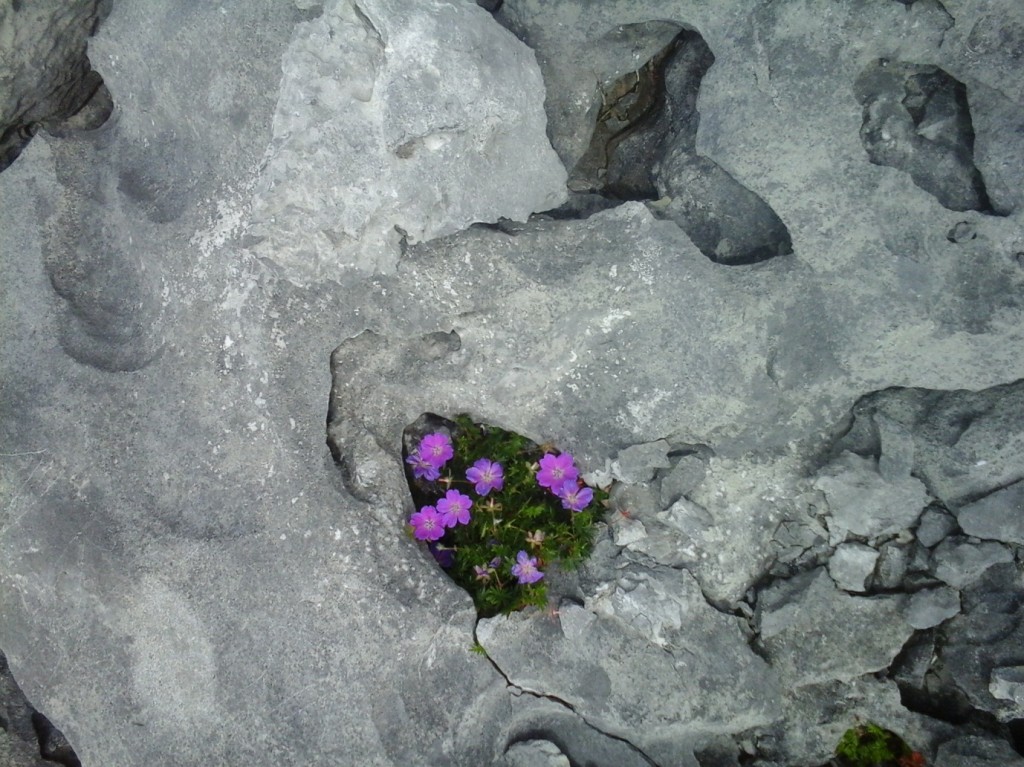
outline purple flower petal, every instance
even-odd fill
[[[406,459],[406,463],[411,464],[414,477],[431,481],[436,480],[440,475],[439,468],[421,456],[418,451],[413,451]]]
[[[537,557],[530,557],[526,551],[519,551],[517,555],[517,563],[511,567],[511,574],[516,577],[519,584],[531,584],[536,582],[543,578],[544,574],[537,568]]]
[[[413,527],[414,537],[419,540],[436,541],[444,535],[444,525],[440,516],[433,506],[424,506],[410,517],[409,523]]]
[[[467,469],[466,476],[468,481],[475,483],[475,490],[478,495],[485,496],[492,490],[499,491],[503,488],[504,478],[501,464],[482,457],[475,462],[473,466]]]
[[[485,566],[475,565],[473,567],[475,578],[480,581],[486,581],[490,579],[492,571],[492,569]]]
[[[536,479],[539,485],[550,489],[554,492],[568,481],[575,481],[578,477],[578,470],[575,465],[571,454],[563,453],[557,456],[548,453],[541,458],[539,464],[540,468],[536,475]]]
[[[580,487],[577,480],[565,482],[557,492],[558,497],[562,500],[562,504],[563,508],[576,512],[582,511],[585,507],[589,505],[593,498],[593,492],[591,488],[585,486]]]
[[[469,511],[473,504],[471,498],[456,490],[448,490],[445,496],[437,501],[437,510],[445,527],[454,527],[458,524],[468,524],[471,517]]]
[[[455,554],[453,549],[442,546],[436,543],[430,543],[428,547],[435,559],[442,568],[449,568],[453,565]]]
[[[422,438],[418,450],[423,459],[439,469],[454,456],[454,450],[450,438],[446,434],[438,432],[426,435]]]

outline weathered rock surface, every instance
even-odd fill
[[[872,539],[893,535],[912,526],[918,518],[928,499],[923,483],[908,474],[898,478],[887,479],[881,475],[876,461],[850,453],[844,453],[821,471],[813,484],[823,492],[828,503],[830,536],[834,543],[840,543],[850,534]]]
[[[601,99],[598,84],[664,47],[663,35],[692,29],[713,54],[681,133],[661,148],[704,159],[770,209],[788,234],[793,253],[748,266],[720,262],[729,243],[707,228],[708,245],[660,206],[631,202],[573,222],[552,217],[456,231],[476,218],[523,217],[553,194],[531,54],[470,3],[291,3],[233,0],[215,5],[169,0],[161,5],[118,3],[88,50],[118,109],[102,129],[37,138],[0,178],[0,495],[0,644],[28,698],[66,734],[85,764],[485,765],[518,758],[528,741],[547,741],[578,764],[821,764],[855,717],[886,720],[928,751],[961,732],[905,709],[885,670],[913,634],[903,592],[932,588],[941,564],[963,583],[961,613],[920,634],[921,660],[900,680],[998,724],[1019,715],[1006,670],[1021,665],[1019,545],[949,538],[956,529],[922,519],[917,547],[908,533],[930,496],[955,511],[1022,480],[1024,347],[1021,103],[1013,4],[830,2],[828,15],[789,2],[518,3],[574,22],[546,34],[570,51],[603,39],[610,47],[583,62],[605,74],[546,83],[548,102],[570,110],[550,123],[551,143],[563,155]],[[556,614],[521,614],[477,626],[471,603],[401,529],[410,510],[400,457],[402,428],[425,411],[470,414],[573,452],[587,470],[603,470],[632,446],[658,444],[659,456],[634,463],[636,518],[610,510],[594,553]],[[881,58],[939,67],[967,89],[977,168],[995,212],[949,210],[902,168],[872,164],[862,143],[856,76]],[[858,530],[915,551],[885,596],[849,596],[826,572],[832,549]],[[999,553],[986,569],[946,556],[962,545]],[[953,765],[1000,748],[988,740],[939,755]],[[410,194],[402,206],[339,187],[347,183]],[[765,219],[745,208],[733,219],[744,236]],[[406,250],[381,250],[397,224],[406,231]],[[372,158],[418,171],[387,175]],[[491,661],[468,651],[477,638],[491,651]]]
[[[858,406],[853,428],[844,438],[844,443],[855,452],[878,454],[881,450],[878,428],[879,420],[900,424],[913,434],[913,475],[922,478],[931,494],[950,507],[964,505],[1014,483],[1024,477],[1024,469],[1019,458],[1024,441],[1024,384],[1017,382],[980,391],[929,391],[918,389],[884,391],[866,397]]]
[[[976,582],[962,593],[962,612],[946,624],[935,668],[940,685],[932,689],[933,693],[960,696],[964,710],[972,708],[989,713],[1002,723],[1021,718],[1021,705],[1015,698],[1012,669],[1019,665],[1020,649],[1024,644],[1024,604],[1021,572],[1012,564],[1002,564],[991,568]]]
[[[684,573],[670,576],[656,575],[626,578],[585,608],[574,604],[563,604],[554,618],[515,616],[481,620],[476,636],[515,687],[567,702],[580,716],[600,730],[635,743],[657,763],[693,764],[692,747],[709,734],[738,732],[773,720],[772,703],[781,693],[776,675],[749,648],[736,620],[704,604],[694,579]],[[728,695],[705,696],[700,692],[709,685],[729,687]],[[656,613],[647,615],[647,604],[653,601],[662,605]],[[713,656],[698,651],[703,646],[717,647]],[[653,629],[660,647],[648,643]]]
[[[253,252],[280,265],[286,278],[298,284],[345,280],[348,272],[393,273],[404,242],[418,242],[457,232],[475,222],[495,222],[502,218],[523,220],[531,213],[557,207],[565,198],[565,172],[546,138],[542,80],[532,52],[475,5],[437,0],[427,3],[400,0],[332,1],[316,19],[298,24],[282,60],[283,73],[270,142],[254,197],[249,234],[260,240]]]
[[[924,546],[930,548],[938,544],[957,527],[957,520],[951,514],[939,509],[927,508],[921,516],[919,524],[915,532],[918,541]]]
[[[773,668],[779,669],[789,683],[797,686],[826,683],[835,680],[846,682],[887,667],[914,631],[902,618],[903,597],[854,597],[840,591],[823,568],[769,586],[761,595],[758,605],[757,625],[760,641]]]
[[[957,513],[957,521],[964,533],[975,537],[1020,545],[1024,545],[1024,482],[1017,482],[1008,487],[998,490],[971,504],[961,507]]]
[[[959,593],[953,589],[947,588],[938,588],[919,591],[910,596],[906,608],[906,620],[915,629],[921,630],[931,628],[958,614],[961,609]]]
[[[654,442],[630,446],[619,452],[611,465],[612,476],[616,480],[630,484],[636,484],[650,481],[654,476],[656,470],[670,468],[671,463],[667,455],[672,448],[666,440],[658,440]]]
[[[840,589],[851,592],[863,592],[867,590],[868,584],[879,558],[879,552],[871,547],[857,543],[846,543],[838,545],[828,563],[829,574]]]
[[[0,172],[11,164],[40,128],[52,129],[77,112],[102,85],[102,79],[91,67],[86,52],[87,39],[110,6],[109,0],[45,0],[26,5],[19,1],[0,5],[0,69],[4,74],[0,84]]]
[[[1024,763],[1024,759],[1006,743],[975,736],[968,736],[955,739],[939,746],[935,767],[1021,767]]]
[[[1014,558],[1013,552],[1006,546],[993,542],[972,542],[961,537],[946,538],[933,552],[931,558],[933,571],[936,577],[955,588],[961,588],[974,582],[989,568],[1000,563],[1012,562]]]

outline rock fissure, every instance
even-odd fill
[[[19,110],[57,95],[60,52],[72,51],[71,75],[82,78],[83,17],[113,8],[87,49],[97,76],[95,119],[116,99],[115,120],[61,137],[44,128],[0,176],[0,493],[14,489],[0,544],[0,644],[17,662],[18,682],[89,764],[376,764],[520,767],[524,764],[677,765],[737,764],[736,736],[758,741],[753,766],[827,763],[841,734],[859,720],[882,722],[940,766],[1020,767],[1006,737],[1024,718],[1020,497],[1024,396],[1022,243],[1024,5],[1008,0],[960,4],[954,26],[933,0],[683,3],[506,0],[495,17],[461,0],[251,0],[223,3],[42,0],[0,5],[0,104],[18,141],[40,120]],[[401,531],[411,512],[399,444],[402,428],[420,413],[464,411],[571,451],[585,471],[617,459],[623,504],[568,590],[584,604],[563,604],[557,621],[515,613],[476,632],[518,689],[466,650],[476,617],[466,598]],[[530,215],[558,208],[603,107],[622,133],[604,173],[658,199],[631,202],[578,191],[576,219]],[[324,355],[332,347],[330,445],[348,474],[335,472],[323,444]],[[907,709],[900,692],[941,701],[963,720],[953,724]],[[685,31],[663,67],[642,68]],[[635,743],[649,762],[583,720]],[[681,445],[705,445],[699,456],[672,454]]]
[[[477,646],[483,648],[483,654],[494,669],[505,681],[508,687],[518,694],[530,695],[536,698],[552,702],[562,707],[576,717],[589,728],[603,736],[626,746],[651,767],[661,767],[658,763],[653,760],[640,748],[628,739],[603,730],[580,713],[571,703],[556,695],[533,689],[513,682],[511,678],[487,652],[485,647],[478,640],[474,628],[474,636]],[[567,753],[571,763],[572,755]]]

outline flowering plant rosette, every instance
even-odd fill
[[[573,569],[589,554],[593,544],[593,522],[607,494],[584,485],[572,454],[543,449],[519,434],[474,423],[468,416],[461,416],[416,440],[404,459],[416,509],[407,522],[411,536],[426,543],[437,560],[453,579],[471,594],[481,616],[507,613],[529,605],[546,606],[549,577],[554,568]]]

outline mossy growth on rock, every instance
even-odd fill
[[[837,745],[835,764],[839,767],[927,767],[922,754],[913,750],[900,736],[871,722],[865,722],[846,731]]]
[[[426,543],[443,570],[471,595],[481,618],[504,614],[529,606],[546,607],[548,600],[548,576],[552,568],[575,569],[592,551],[595,519],[607,501],[607,492],[584,485],[572,455],[538,444],[514,432],[475,422],[466,414],[450,420],[427,414],[406,430],[404,452],[407,476],[416,511],[409,519],[408,533]]]

